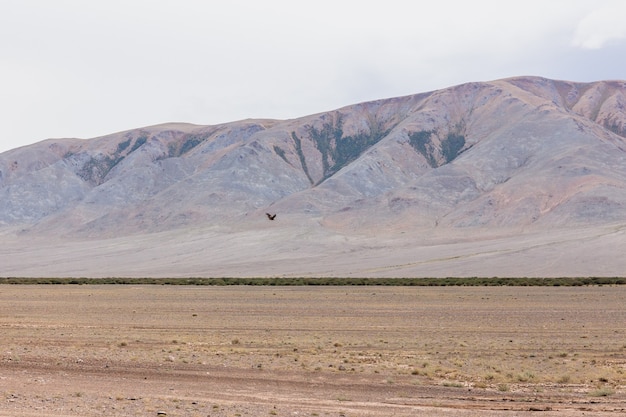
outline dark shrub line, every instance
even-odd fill
[[[473,277],[463,278],[458,277],[436,278],[343,278],[339,277],[319,278],[231,278],[98,278],[52,278],[0,277],[0,284],[29,284],[74,285],[93,284],[104,285],[108,284],[127,285],[197,285],[224,286],[229,285],[252,286],[569,286],[610,285],[626,285],[626,278],[622,277],[526,278]]]

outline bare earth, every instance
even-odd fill
[[[269,222],[264,214],[253,229],[247,224],[239,230],[216,231],[209,227],[117,237],[75,240],[46,236],[42,237],[16,236],[0,233],[0,274],[4,277],[306,277],[500,277],[541,277],[622,276],[626,268],[626,258],[623,254],[626,243],[626,225],[622,223],[578,228],[518,230],[489,229],[410,229],[405,226],[397,228],[380,225],[370,234],[339,233],[317,226],[311,226],[304,217],[281,218],[280,222]]]
[[[0,286],[0,416],[499,416],[620,416],[626,414],[626,287],[549,288],[527,287],[440,288],[396,287],[182,287],[154,286]]]

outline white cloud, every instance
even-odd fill
[[[620,0],[609,3],[592,11],[581,20],[577,26],[573,41],[573,45],[584,49],[598,49],[602,48],[609,42],[626,39],[626,2]]]
[[[589,58],[588,45],[604,45],[624,35],[621,22],[624,0],[527,0],[522,3],[497,0],[384,0],[318,0],[314,1],[254,0],[205,1],[199,0],[28,0],[0,2],[0,112],[4,121],[0,139],[0,151],[50,137],[94,137],[122,130],[171,121],[212,124],[252,117],[292,118],[369,100],[428,91],[470,81],[482,81],[518,75],[536,75],[581,81],[620,77],[620,54],[611,54],[614,64],[586,66],[583,80],[579,78],[583,70],[577,63]],[[608,57],[611,47],[592,52],[595,57]],[[572,48],[572,34],[578,39]]]

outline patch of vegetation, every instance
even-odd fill
[[[114,166],[118,164],[124,157],[116,154],[112,156],[91,157],[82,167],[78,172],[78,174],[82,179],[95,185],[101,184],[106,176]]]
[[[556,381],[557,383],[562,384],[567,384],[570,382],[571,378],[571,376],[567,374],[560,376]]]
[[[460,382],[454,381],[444,381],[442,385],[445,387],[461,388],[464,387],[464,384]]]
[[[118,144],[116,153],[120,153],[123,152],[129,145],[130,147],[131,140],[129,137],[127,140]]]
[[[595,397],[605,397],[613,395],[615,393],[612,389],[605,387],[603,387],[596,390],[589,392],[589,395]]]
[[[324,123],[321,129],[318,129],[312,126],[308,126],[308,134],[314,142],[316,147],[322,155],[322,159],[324,178],[328,178],[331,165],[334,165],[331,160],[331,153],[333,142],[340,140],[343,135],[342,124],[342,117],[338,116],[334,123],[328,122]]]
[[[167,157],[171,158],[174,157],[178,156],[177,153],[178,144],[174,142],[168,144],[168,150]],[[163,159],[166,158],[162,156],[157,159]]]
[[[516,380],[519,382],[527,382],[534,379],[536,377],[535,376],[532,372],[526,371],[526,372],[519,374],[516,376]]]
[[[91,278],[84,277],[76,278],[39,278],[17,277],[0,277],[0,284],[22,284],[78,285],[93,284],[104,285],[108,284],[127,285],[199,285],[222,286],[231,285],[254,286],[581,286],[626,285],[626,278],[622,277],[553,278],[503,278],[493,277],[489,278],[473,277],[464,278],[458,277],[436,278],[344,278],[340,277],[318,278],[305,277],[273,278],[204,278],[200,277],[188,278]]]
[[[292,132],[291,136],[294,141],[295,148],[301,163],[302,168],[306,175],[310,183],[313,184],[314,182],[308,170],[305,157],[302,151],[301,142],[300,138],[298,138],[295,132]]]
[[[431,130],[429,131],[423,131],[413,132],[409,134],[409,142],[414,149],[422,154],[425,158],[431,167],[436,167],[437,163],[434,154],[434,148],[432,143],[431,136],[435,132]]]
[[[205,136],[197,135],[186,135],[182,141],[183,142],[173,142],[168,144],[168,157],[178,157],[188,152],[203,142],[206,138]]]
[[[137,138],[134,143],[130,151],[130,152],[134,152],[136,150],[144,144],[145,144],[148,138],[146,134],[143,134]]]
[[[108,173],[129,154],[136,150],[147,141],[148,136],[144,133],[136,139],[130,151],[126,152],[132,141],[132,137],[128,134],[126,140],[118,144],[115,152],[111,155],[102,156],[102,155],[92,156],[81,168],[77,173],[82,179],[95,185],[99,185],[104,182],[104,180]],[[73,154],[67,154],[66,157],[71,157]]]
[[[605,127],[612,132],[622,137],[626,137],[626,126],[622,126],[616,121],[611,122],[613,123],[609,123],[608,120],[605,124]]]
[[[192,135],[192,136],[187,137],[181,146],[180,151],[180,155],[182,155],[194,148],[202,142],[205,138],[201,136],[196,135]]]
[[[324,123],[320,129],[312,126],[308,126],[308,133],[315,145],[322,155],[323,172],[323,176],[320,182],[328,178],[345,166],[356,159],[369,148],[377,143],[390,132],[382,128],[381,124],[372,119],[369,123],[369,132],[361,132],[353,136],[344,136],[343,127],[343,116],[339,113],[334,120]]]
[[[409,142],[414,149],[423,155],[429,165],[433,168],[449,163],[457,157],[465,145],[466,141],[464,136],[458,133],[450,133],[441,141],[440,150],[433,141],[433,137],[437,134],[435,130],[420,131],[409,133]]]
[[[274,145],[273,148],[276,154],[287,163],[289,164],[291,163],[287,160],[285,152],[283,149],[276,145]]]
[[[448,163],[455,159],[465,144],[465,137],[459,134],[449,133],[446,138],[442,141],[441,145],[442,149],[442,153],[444,157],[445,163]]]

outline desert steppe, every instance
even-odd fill
[[[293,287],[117,285],[1,285],[0,294],[0,416],[514,416],[617,416],[626,413],[626,286],[564,287]]]

